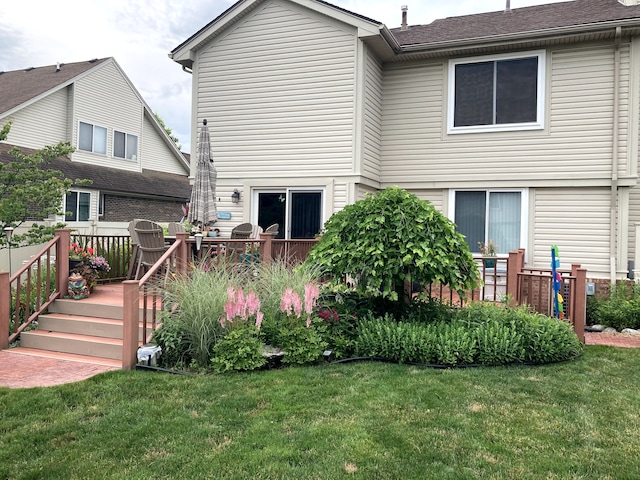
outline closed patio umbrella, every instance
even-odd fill
[[[215,188],[217,176],[216,170],[213,163],[210,144],[210,137],[207,125],[207,120],[205,119],[198,138],[197,149],[197,167],[191,195],[188,215],[187,220],[193,225],[201,228],[213,225],[217,219],[217,212],[215,198]]]

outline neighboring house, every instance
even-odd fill
[[[287,239],[314,235],[334,212],[370,193],[396,184],[429,201],[456,222],[473,252],[479,252],[478,242],[494,241],[502,255],[515,248],[526,248],[528,265],[549,268],[551,244],[559,245],[563,269],[580,262],[594,278],[625,278],[631,261],[640,267],[640,236],[636,234],[636,222],[640,222],[640,190],[637,186],[640,119],[640,7],[635,0],[582,0],[442,19],[427,25],[409,26],[402,11],[403,26],[391,30],[381,23],[319,0],[241,0],[173,50],[169,56],[193,74],[192,152],[195,148],[195,134],[203,119],[208,118],[222,210],[232,212],[232,221],[218,221],[222,229],[245,220],[265,224],[279,219]],[[241,202],[232,205],[229,194],[236,188],[241,191]]]
[[[94,183],[85,187],[74,186],[64,200],[64,209],[72,215],[50,220],[63,221],[82,232],[103,234],[122,230],[134,217],[166,222],[179,220],[182,215],[181,207],[190,196],[189,163],[156,119],[152,111],[114,59],[106,58],[83,62],[55,65],[0,73],[0,127],[12,120],[12,127],[5,143],[0,143],[0,157],[8,161],[6,153],[14,144],[26,152],[63,141],[68,142],[77,149],[70,157],[56,159],[51,167],[61,170],[70,179],[90,179]]]

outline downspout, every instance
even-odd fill
[[[615,34],[614,67],[613,129],[612,148],[612,167],[611,182],[610,205],[610,269],[611,281],[615,283],[617,276],[617,224],[618,210],[617,205],[618,183],[618,149],[619,143],[618,139],[619,135],[619,102],[620,80],[620,57],[621,27],[617,26]]]

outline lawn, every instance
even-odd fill
[[[373,362],[348,363],[214,376],[183,376],[144,372],[109,372],[80,383],[56,387],[19,390],[0,389],[0,478],[25,479],[179,478],[184,479],[466,479],[640,479],[640,412],[640,376],[636,374],[640,359],[640,349],[589,346],[579,360],[540,367],[507,367],[440,370]]]

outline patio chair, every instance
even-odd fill
[[[253,229],[253,225],[250,223],[245,223],[238,225],[232,229],[231,234],[231,239],[250,239],[252,234]]]
[[[175,236],[176,233],[180,232],[184,232],[186,231],[183,224],[176,222],[169,222],[168,225],[168,232],[170,236]]]
[[[134,220],[129,222],[128,229],[131,240],[132,248],[131,257],[128,271],[127,276],[127,280],[130,280],[134,278],[134,273],[137,273],[137,269],[139,264],[140,255],[139,248],[139,243],[137,234],[135,231],[135,224],[140,220]]]
[[[276,223],[271,225],[265,229],[265,233],[273,233],[274,235],[274,237],[278,235],[279,231],[279,224]]]
[[[134,228],[139,244],[139,250],[140,254],[136,271],[135,279],[138,279],[141,270],[147,270],[153,266],[162,256],[168,248],[165,244],[163,229],[159,224],[146,220],[139,220],[134,224]]]

